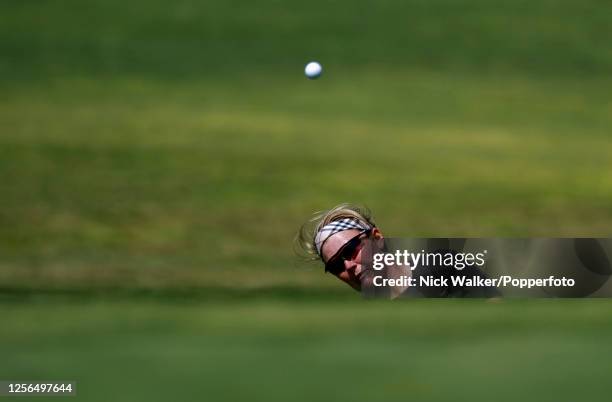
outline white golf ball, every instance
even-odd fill
[[[322,67],[318,62],[314,61],[308,63],[305,67],[305,75],[310,79],[315,79],[317,78],[321,75],[322,71]]]

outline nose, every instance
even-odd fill
[[[357,275],[360,273],[360,269],[358,269],[359,265],[358,263],[353,260],[345,260],[344,262],[345,270],[350,272],[351,270],[353,274],[353,275]]]

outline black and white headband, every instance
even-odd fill
[[[355,218],[345,218],[340,220],[331,222],[319,230],[315,238],[315,244],[318,254],[321,255],[322,246],[331,236],[339,232],[347,230],[354,229],[365,231],[372,229],[371,225],[364,222]]]

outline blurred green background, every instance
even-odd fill
[[[412,397],[418,400],[609,400],[604,376],[612,365],[601,358],[610,352],[609,301],[473,301],[365,302],[314,264],[301,263],[292,252],[292,236],[310,213],[347,201],[368,204],[384,234],[396,236],[609,236],[612,219],[612,47],[612,4],[605,1],[310,1],[29,1],[4,0],[0,5],[0,222],[0,379],[77,379],[80,399],[87,400],[238,400],[387,400]],[[323,78],[309,82],[302,68],[312,58],[324,64]]]

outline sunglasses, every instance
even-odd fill
[[[344,261],[349,261],[355,256],[363,240],[369,236],[371,229],[369,229],[357,235],[344,244],[328,261],[325,265],[325,271],[337,275],[345,270]],[[361,236],[365,235],[365,237]]]

